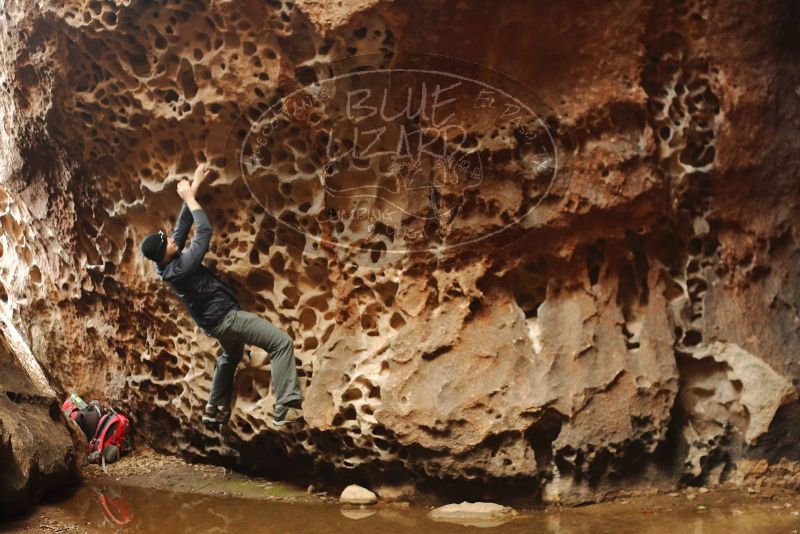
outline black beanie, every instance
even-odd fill
[[[163,232],[159,232],[149,235],[142,243],[141,248],[142,254],[154,262],[159,263],[163,260],[166,249],[167,241]]]

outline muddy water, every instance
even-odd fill
[[[797,502],[762,502],[745,498],[737,499],[722,498],[702,504],[687,501],[684,497],[659,497],[650,501],[636,501],[551,511],[529,511],[504,524],[480,529],[474,526],[435,522],[427,518],[425,508],[386,505],[368,509],[346,508],[330,503],[291,503],[177,492],[108,483],[91,483],[83,486],[61,502],[49,505],[45,516],[48,521],[56,520],[60,527],[69,525],[66,531],[104,532],[125,531],[160,534],[189,533],[341,534],[354,531],[360,534],[440,534],[476,532],[495,532],[499,534],[521,534],[546,533],[570,534],[679,533],[683,534],[752,533],[764,534],[799,532],[800,520]],[[62,529],[40,525],[38,518],[27,526]],[[24,527],[13,530],[34,532]]]

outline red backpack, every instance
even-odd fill
[[[87,404],[77,397],[77,403],[72,396],[62,403],[61,409],[65,416],[76,424],[86,436],[87,440],[91,440],[95,433],[103,412],[97,400]]]
[[[88,446],[86,464],[95,463],[102,463],[104,468],[106,463],[110,463],[117,460],[132,447],[131,430],[131,425],[129,420],[125,415],[118,413],[111,409],[108,413],[102,416],[99,422],[95,433]]]

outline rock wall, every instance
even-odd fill
[[[315,1],[10,1],[2,9],[0,144],[3,305],[60,391],[75,389],[122,403],[132,412],[139,432],[156,447],[257,472],[278,473],[288,467],[314,476],[362,479],[385,488],[420,483],[455,493],[492,483],[564,503],[599,499],[617,490],[757,480],[796,484],[797,377],[800,336],[798,129],[798,8],[788,0],[746,6],[729,1],[637,2],[471,2],[436,0],[342,2],[334,6]],[[397,69],[421,52],[465,60],[506,74],[550,106],[546,125],[556,136],[570,172],[546,186],[516,130],[506,129],[466,107],[470,141],[457,146],[461,158],[478,157],[487,164],[479,194],[442,189],[442,203],[459,202],[461,226],[443,236],[486,235],[534,204],[538,210],[503,234],[440,262],[433,254],[390,254],[400,238],[386,231],[366,253],[321,246],[317,236],[354,231],[308,218],[324,196],[314,185],[330,169],[319,142],[320,124],[341,126],[341,117],[324,106],[283,128],[248,155],[265,164],[264,190],[255,191],[230,146],[243,146],[257,115],[347,57],[359,69]],[[308,427],[278,434],[266,424],[271,406],[268,354],[252,348],[239,368],[231,427],[220,435],[198,425],[219,348],[202,334],[137,251],[142,237],[173,222],[179,206],[174,184],[202,161],[220,172],[200,198],[216,228],[207,260],[236,288],[245,306],[285,329],[295,340]]]
[[[7,518],[23,512],[47,494],[66,487],[77,480],[79,463],[82,459],[81,452],[86,446],[86,441],[74,425],[70,425],[61,413],[60,404],[38,364],[13,326],[3,315],[0,319],[0,398],[0,506],[0,519]]]

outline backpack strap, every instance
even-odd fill
[[[99,449],[101,450],[104,448],[106,440],[110,433],[112,428],[120,422],[116,414],[110,414],[108,419],[108,423],[102,431],[100,436]]]
[[[102,448],[96,446],[101,445],[103,440],[104,440],[107,429],[111,425],[114,414],[109,413],[102,416],[97,426],[94,436],[89,444],[89,452],[91,453],[97,448],[98,450]]]

